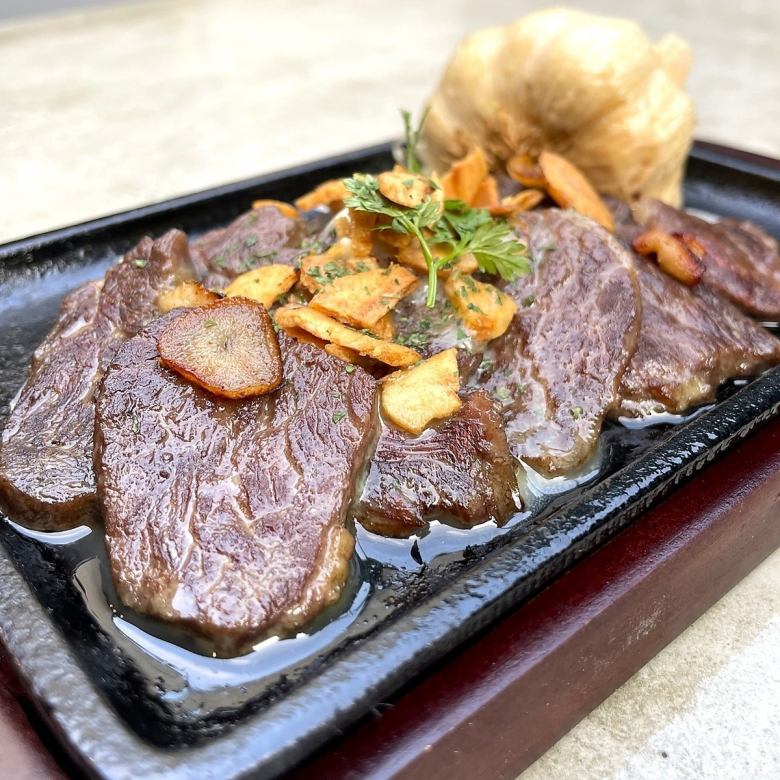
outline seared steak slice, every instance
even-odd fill
[[[190,626],[230,651],[272,629],[287,631],[299,626],[337,598],[346,579],[354,542],[343,524],[355,482],[374,436],[376,381],[360,368],[349,374],[343,363],[317,348],[279,334],[285,380],[281,388],[265,396],[241,401],[222,400],[191,384],[161,365],[155,341],[164,324],[181,313],[172,312],[123,345],[106,373],[97,401],[95,463],[100,501],[114,581],[123,603],[139,611]]]
[[[94,414],[93,397],[106,365],[124,339],[135,332],[158,313],[154,303],[159,292],[192,275],[186,236],[175,229],[156,241],[146,237],[117,265],[109,269],[102,284],[93,281],[65,297],[58,322],[34,355],[29,376],[4,427],[0,452],[0,496],[5,509],[16,519],[42,529],[66,528],[91,519],[95,511],[95,486],[92,462]]]
[[[492,519],[500,525],[519,509],[515,464],[508,447],[501,420],[489,396],[482,391],[475,391],[466,396],[462,407],[455,415],[415,437],[389,427],[384,430],[379,440],[362,495],[355,508],[355,517],[369,530],[388,536],[406,536],[424,529],[430,519],[438,519],[467,528]]]
[[[567,472],[582,464],[595,448],[604,416],[618,404],[621,379],[635,348],[640,318],[640,305],[632,256],[599,225],[573,212],[550,209],[524,214],[517,221],[518,236],[527,244],[533,261],[533,273],[503,286],[519,306],[511,328],[491,345],[479,371],[486,387],[501,404],[511,453],[550,476]]]
[[[669,233],[678,233],[693,237],[704,248],[702,282],[753,316],[780,321],[780,252],[776,241],[757,227],[749,223],[727,220],[711,223],[690,214],[680,211],[657,200],[643,199],[632,207],[633,218],[645,228],[658,228]]]
[[[622,400],[619,414],[640,416],[659,411],[680,412],[696,404],[712,400],[719,385],[728,378],[753,375],[780,360],[780,341],[706,286],[688,288],[661,271],[649,260],[637,257],[636,261],[642,301],[642,322],[636,351],[623,378],[621,389]]]
[[[266,206],[243,213],[226,227],[209,231],[193,243],[193,256],[198,273],[206,287],[214,289],[224,289],[237,275],[261,266],[272,264],[292,265],[301,253],[301,245],[305,238],[303,222],[284,215],[274,206]]]

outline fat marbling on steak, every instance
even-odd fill
[[[230,650],[271,630],[292,630],[337,598],[346,579],[354,541],[343,524],[358,475],[374,440],[377,382],[363,370],[345,371],[345,364],[316,347],[279,335],[285,379],[279,390],[257,398],[234,401],[219,398],[191,384],[163,366],[158,358],[157,335],[176,312],[172,312],[123,345],[108,368],[97,401],[95,464],[100,501],[114,581],[123,603],[140,611],[193,628]]]
[[[416,437],[389,426],[381,434],[361,497],[355,507],[355,518],[370,531],[391,536],[406,536],[423,530],[430,519],[438,519],[467,528],[492,519],[500,525],[519,509],[515,463],[510,452],[499,415],[491,398],[484,391],[476,390],[465,395],[461,409],[448,419],[440,422]]]
[[[693,237],[704,250],[702,283],[729,300],[751,315],[772,320],[780,320],[780,254],[777,241],[755,225],[730,219],[723,219],[712,223],[653,199],[642,199],[631,207],[633,218],[640,226]]]
[[[93,396],[107,364],[121,343],[157,314],[155,302],[158,293],[193,275],[186,236],[180,231],[172,230],[156,241],[146,237],[117,264],[108,270],[103,282],[90,282],[65,297],[57,323],[33,356],[29,376],[16,401],[3,430],[0,448],[0,500],[13,518],[42,529],[62,529],[93,518],[95,511],[95,483],[92,463],[94,415]]]
[[[569,472],[583,463],[595,449],[605,415],[617,406],[621,380],[636,345],[640,316],[640,302],[632,255],[610,234],[594,222],[572,211],[546,209],[520,215],[515,226],[520,239],[526,243],[533,265],[532,273],[502,285],[519,306],[509,330],[490,345],[477,375],[501,405],[508,440],[513,454],[543,473],[552,476]]]

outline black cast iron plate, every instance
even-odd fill
[[[350,586],[340,604],[299,637],[267,642],[250,654],[232,659],[215,658],[193,638],[123,610],[114,596],[99,530],[51,536],[25,533],[5,518],[0,525],[0,636],[47,721],[88,774],[109,777],[229,778],[248,774],[267,778],[283,772],[439,659],[523,601],[645,511],[652,504],[780,410],[780,371],[774,370],[746,384],[729,384],[714,407],[700,410],[683,423],[632,430],[610,423],[602,436],[600,463],[583,485],[536,502],[503,530],[488,525],[470,532],[438,527],[417,543],[378,539],[360,530]],[[175,225],[193,234],[227,223],[257,198],[292,199],[324,179],[387,166],[391,146],[381,146],[0,246],[0,404],[3,412],[23,381],[31,353],[54,321],[61,295],[84,280],[96,277],[145,233],[158,234]],[[753,220],[780,236],[780,187],[776,169],[737,161],[726,152],[700,145],[692,152],[686,184],[687,206]]]

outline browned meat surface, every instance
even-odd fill
[[[706,286],[688,288],[662,272],[649,260],[637,257],[636,261],[642,301],[642,322],[636,351],[623,378],[620,414],[638,416],[661,411],[680,412],[696,404],[712,400],[719,385],[728,378],[753,375],[780,360],[780,341]]]
[[[301,255],[301,246],[305,238],[303,222],[284,215],[272,206],[251,210],[241,215],[226,227],[210,231],[193,243],[193,255],[199,275],[206,287],[219,290],[224,288],[238,275],[254,268],[274,263],[290,265]]]
[[[509,331],[488,347],[479,374],[487,388],[500,403],[510,447],[514,455],[548,475],[565,473],[582,464],[595,448],[604,416],[618,404],[620,382],[636,345],[640,316],[640,306],[635,272],[630,254],[604,229],[574,212],[548,209],[522,215],[517,224],[517,232],[527,244],[534,263],[532,273],[504,286],[518,305],[518,312]]]
[[[669,233],[680,233],[694,237],[704,249],[702,282],[750,314],[765,319],[780,320],[780,252],[776,241],[754,225],[733,220],[723,220],[711,223],[655,200],[648,199],[640,201],[632,207],[634,219],[643,227],[660,229]]]
[[[515,464],[508,447],[501,420],[490,397],[481,390],[466,395],[462,407],[455,415],[415,437],[389,427],[384,430],[379,440],[362,495],[355,508],[355,517],[368,529],[388,536],[407,536],[425,528],[428,520],[435,518],[467,528],[492,519],[502,525],[519,507]]]
[[[65,297],[58,322],[34,355],[29,376],[4,427],[0,452],[0,499],[11,516],[31,526],[46,529],[66,528],[92,518],[95,510],[95,483],[92,466],[94,413],[93,396],[106,365],[124,339],[138,331],[156,313],[155,300],[159,292],[192,274],[186,236],[175,229],[156,241],[145,237],[120,263],[107,271],[104,282],[87,284]]]
[[[374,439],[376,381],[360,368],[347,373],[344,363],[311,346],[279,334],[285,379],[281,388],[265,396],[241,401],[220,400],[160,365],[155,338],[174,311],[122,346],[108,369],[97,400],[95,464],[112,571],[119,596],[126,605],[164,619],[188,625],[230,650],[273,629],[291,631],[338,597],[346,578],[354,541],[343,525],[356,479]]]

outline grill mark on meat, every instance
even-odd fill
[[[305,225],[301,219],[293,219],[284,215],[275,208],[270,206],[251,210],[241,215],[225,228],[219,228],[209,231],[193,243],[192,250],[196,271],[206,287],[213,289],[223,289],[237,276],[251,269],[271,264],[293,265],[301,253],[301,246],[305,237]]]
[[[192,275],[186,235],[174,229],[156,241],[146,236],[122,261],[108,270],[103,281],[89,283],[64,297],[58,321],[34,355],[28,379],[19,394],[3,431],[0,448],[0,498],[5,509],[18,521],[43,530],[61,529],[95,519],[95,485],[92,461],[94,414],[93,400],[105,368],[122,341],[157,314],[155,300],[159,292]]]
[[[439,519],[467,527],[491,520],[501,525],[521,507],[515,496],[517,488],[516,467],[501,426],[501,419],[488,395],[481,390],[465,395],[463,406],[455,415],[415,437],[388,426],[381,434],[361,497],[355,506],[355,518],[371,531],[390,536],[407,536],[425,528],[430,519]]]
[[[618,404],[620,382],[636,344],[641,312],[635,272],[630,254],[604,229],[574,212],[546,209],[521,215],[516,226],[519,237],[527,244],[534,263],[532,274],[501,285],[519,306],[509,331],[490,345],[487,354],[493,360],[478,372],[478,379],[500,403],[512,454],[549,476],[569,472],[583,463],[595,449],[604,416]]]
[[[316,348],[279,335],[286,381],[274,394],[240,401],[220,399],[178,377],[157,361],[156,334],[178,312],[173,312],[124,344],[106,374],[97,403],[95,462],[110,561],[118,593],[128,607],[186,625],[213,639],[219,648],[231,652],[273,630],[288,631],[298,627],[337,598],[345,582],[354,541],[343,525],[358,473],[374,438],[376,381],[360,368],[348,375],[341,362]],[[345,403],[354,413],[335,423],[332,416]],[[137,435],[127,421],[132,408],[140,418],[140,431]],[[168,478],[159,478],[160,463],[167,462]]]
[[[643,199],[632,206],[633,219],[645,228],[658,228],[669,233],[680,233],[693,236],[704,249],[702,282],[749,314],[773,320],[780,320],[780,254],[777,241],[753,224],[727,219],[712,223],[652,199]]]

